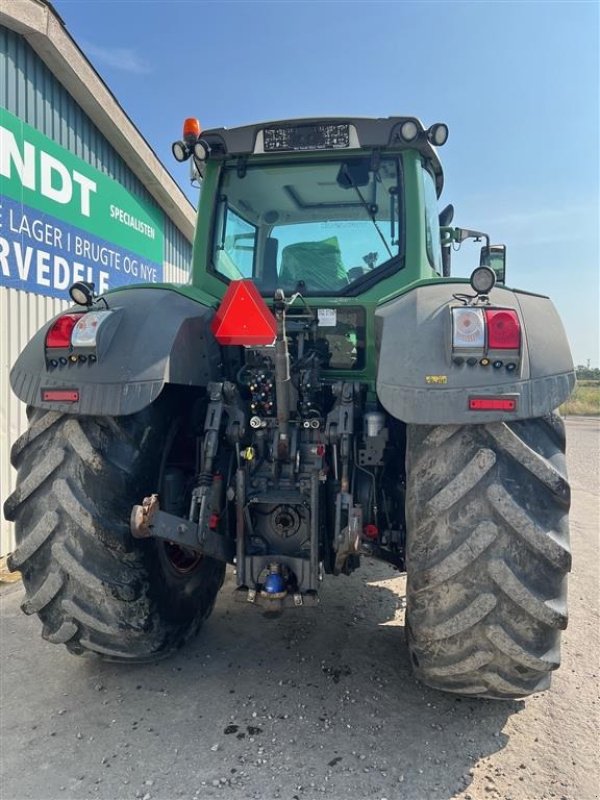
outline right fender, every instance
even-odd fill
[[[451,307],[461,305],[452,296],[465,290],[465,282],[443,282],[439,281],[416,287],[378,307],[375,314],[378,359],[376,388],[379,401],[393,417],[412,424],[472,424],[540,417],[553,411],[568,398],[575,384],[575,374],[567,338],[556,309],[547,297],[496,286],[490,293],[491,306],[514,308],[520,320],[522,332],[522,349],[519,369],[513,373],[490,367],[458,365],[453,363],[451,344]],[[478,396],[510,395],[517,398],[517,411],[470,411],[468,401],[469,395]]]

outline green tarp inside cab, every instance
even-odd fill
[[[347,275],[342,262],[340,249],[337,237],[332,237],[318,242],[302,242],[289,245],[283,249],[281,259],[281,266],[278,283],[282,288],[295,290],[299,281],[303,281],[307,289],[314,291],[321,290],[329,292],[338,290],[349,284]]]

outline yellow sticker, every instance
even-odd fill
[[[428,375],[424,377],[427,384],[431,384],[440,385],[447,384],[447,380],[448,380],[446,375]]]

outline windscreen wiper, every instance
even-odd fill
[[[377,209],[377,205],[370,204],[366,201],[361,191],[348,170],[346,170],[346,175],[352,187],[356,192],[361,202],[372,222],[387,251],[389,258],[393,258],[392,252],[377,222],[375,214]],[[375,179],[376,172],[374,173],[374,181]]]

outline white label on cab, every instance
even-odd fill
[[[318,308],[318,325],[322,327],[335,327],[337,323],[337,310],[334,308]]]

